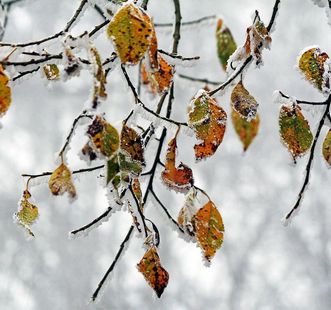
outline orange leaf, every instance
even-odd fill
[[[53,195],[61,195],[67,192],[72,199],[76,196],[76,190],[74,185],[72,182],[72,177],[71,172],[68,168],[63,162],[52,174],[49,180],[49,187]]]
[[[324,159],[326,160],[329,165],[331,165],[331,130],[330,128],[324,140],[322,148],[322,151]]]
[[[168,187],[180,192],[187,192],[191,188],[194,183],[193,174],[192,170],[187,166],[182,163],[176,168],[176,157],[177,143],[176,139],[177,137],[177,133],[176,136],[170,141],[168,145],[168,149],[166,157],[165,169],[162,173],[162,180]]]
[[[159,256],[157,252],[157,248],[154,246],[149,248],[137,266],[139,271],[142,273],[145,279],[148,283],[154,290],[159,298],[160,298],[164,290],[168,286],[169,274],[161,265]]]
[[[223,242],[224,227],[221,215],[212,201],[210,201],[202,207],[196,214],[193,219],[196,233],[196,238],[204,253],[205,258],[209,261],[212,259],[216,252],[221,246]]]
[[[194,129],[197,139],[201,140],[201,143],[194,145],[196,161],[213,155],[223,140],[226,128],[227,115],[223,108],[217,105],[215,99],[211,98],[205,90],[200,90],[195,98],[193,99],[189,108],[189,126]]]
[[[9,108],[11,104],[11,89],[8,85],[9,79],[5,73],[3,68],[0,64],[0,116],[4,115],[7,111]]]

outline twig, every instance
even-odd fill
[[[182,74],[178,73],[178,77],[195,82],[199,82],[211,85],[216,85],[216,86],[221,84],[220,82],[212,81],[209,80],[205,78],[197,78]]]
[[[40,68],[41,67],[37,67],[37,68],[30,70],[22,72],[19,72],[19,74],[12,78],[12,81],[16,81],[16,80],[21,78],[26,75],[31,74],[38,71]]]
[[[141,9],[142,8],[145,10],[147,10],[147,8],[149,0],[143,0],[141,5]]]
[[[200,58],[200,56],[188,57],[184,57],[180,55],[175,54],[167,52],[161,49],[158,49],[158,51],[162,54],[169,56],[169,57],[183,61],[190,61],[199,60]]]
[[[146,224],[145,217],[141,208],[139,201],[138,201],[136,196],[132,188],[132,186],[130,183],[129,188],[129,189],[136,204],[138,212],[142,220],[142,221],[144,228],[145,237],[147,238],[148,234],[148,229]]]
[[[331,98],[331,94],[326,101],[326,108],[324,113],[320,121],[314,138],[309,157],[305,172],[305,178],[297,199],[297,200],[294,206],[289,213],[285,216],[285,220],[288,221],[292,216],[295,211],[299,208],[301,200],[302,200],[304,192],[305,192],[309,183],[312,165],[314,157],[315,150],[321,131],[322,128],[325,122],[325,120],[330,112]]]
[[[217,19],[216,18],[218,17],[215,15],[210,15],[212,16],[207,16],[194,20],[186,22],[182,22],[181,25],[184,26],[188,26],[198,24],[207,20]],[[173,23],[155,23],[154,26],[157,27],[173,27]]]
[[[276,0],[275,4],[274,5],[273,12],[269,23],[267,27],[268,32],[270,32],[272,28],[274,23],[279,9],[279,5],[281,1],[282,0]]]
[[[326,105],[327,103],[326,101],[320,102],[312,102],[300,100],[297,100],[295,101],[299,104],[308,105]],[[279,94],[283,97],[287,99],[290,99],[290,96],[284,94],[283,92],[279,91]]]

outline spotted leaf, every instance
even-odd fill
[[[201,208],[197,212],[194,217],[194,223],[196,235],[197,240],[204,253],[204,257],[209,261],[212,259],[216,252],[221,246],[223,242],[223,238],[224,228],[223,221],[221,215],[212,201],[210,201]]]
[[[314,48],[311,48],[307,50],[300,56],[299,61],[299,67],[301,71],[309,82],[322,91],[330,92],[329,68],[328,63],[329,65],[329,57],[326,53],[321,51],[318,47]]]
[[[308,122],[305,118],[301,111],[301,108],[296,104],[289,105],[283,105],[280,110],[279,119],[280,134],[283,142],[293,156],[294,160],[308,151],[313,141],[313,136]]]
[[[96,116],[92,123],[88,128],[87,134],[90,138],[95,149],[104,156],[109,158],[118,150],[119,146],[119,135],[117,130],[111,125],[101,116]]]
[[[60,71],[57,65],[55,64],[48,64],[44,66],[43,69],[45,75],[48,80],[59,80],[60,78]]]
[[[31,225],[34,224],[37,219],[39,214],[38,209],[35,205],[28,201],[31,197],[30,191],[26,190],[23,192],[23,196],[20,202],[20,207],[17,213],[15,213],[15,219],[19,225],[23,226],[27,231],[30,236],[34,237],[34,235],[32,231],[31,230]]]
[[[193,174],[192,170],[189,167],[182,163],[177,167],[176,166],[177,137],[177,133],[176,135],[169,143],[166,157],[165,168],[161,175],[163,181],[168,187],[180,192],[187,192],[191,188],[194,183]]]
[[[217,49],[218,57],[222,66],[225,71],[227,67],[227,62],[230,56],[234,53],[237,48],[236,42],[235,41],[230,30],[224,23],[222,19],[219,19],[217,22],[216,36],[217,44]]]
[[[120,138],[120,146],[121,150],[127,153],[132,159],[133,160],[138,162],[142,165],[146,164],[145,163],[144,156],[144,150],[142,140],[140,136],[134,129],[127,126],[128,125],[123,125]]]
[[[153,29],[152,23],[148,15],[134,4],[130,3],[131,4],[124,5],[116,14],[112,19],[107,29],[107,34],[112,39],[118,55],[123,64],[137,64],[143,57],[150,45]]]
[[[76,190],[74,185],[72,181],[72,176],[71,172],[68,168],[64,163],[61,163],[61,164],[52,174],[49,180],[48,184],[51,191],[53,195],[61,195],[67,192],[72,199],[76,196]]]
[[[168,286],[169,275],[167,271],[161,266],[160,259],[155,246],[151,246],[147,251],[140,262],[137,264],[138,269],[143,275],[145,279],[148,283],[154,290],[158,297],[160,298],[164,290]]]
[[[211,98],[205,90],[200,90],[196,97],[191,102],[188,113],[189,119],[188,123],[190,127],[194,129],[197,139],[202,141],[194,146],[196,161],[213,155],[223,140],[226,128],[227,115],[223,108],[217,105],[215,99]]]
[[[255,119],[248,121],[244,118],[242,118],[240,114],[234,110],[232,110],[232,122],[235,130],[241,141],[242,142],[244,151],[246,151],[258,133],[259,129],[260,119],[258,114],[257,113]]]
[[[326,160],[329,165],[331,165],[331,130],[330,128],[324,140],[322,148],[322,151],[324,159]]]
[[[8,85],[9,79],[5,73],[3,68],[0,64],[0,116],[4,115],[10,107],[12,99],[11,98],[11,89]]]

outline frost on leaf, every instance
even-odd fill
[[[3,68],[0,64],[0,116],[4,115],[7,111],[8,110],[11,103],[11,89],[8,85],[9,79],[5,73]]]
[[[55,64],[46,64],[43,68],[44,73],[47,79],[51,81],[54,80],[59,80],[60,78],[60,71],[57,65]]]
[[[322,150],[323,156],[324,158],[331,167],[331,130],[330,128],[325,138],[323,143]]]
[[[177,140],[177,135],[172,139],[171,139],[169,143],[166,157],[165,168],[162,173],[162,179],[165,184],[170,188],[180,192],[187,192],[191,188],[194,183],[193,174],[192,170],[189,167],[182,163],[181,162],[177,168],[176,166],[176,162]]]
[[[223,108],[217,105],[215,99],[211,98],[205,90],[201,90],[191,103],[188,112],[189,119],[188,123],[191,128],[194,129],[197,139],[202,141],[194,146],[196,161],[213,155],[221,143],[225,134],[227,115]]]
[[[308,122],[305,118],[301,111],[301,108],[296,104],[292,104],[290,105],[283,105],[280,110],[279,119],[279,123],[280,133],[282,140],[284,144],[288,149],[292,155],[294,160],[296,160],[296,157],[300,156],[307,152],[311,145],[313,140],[313,136]]]
[[[158,55],[158,61],[159,65],[158,70],[148,69],[146,65],[142,63],[141,70],[141,76],[143,84],[148,86],[151,93],[155,94],[158,93],[162,93],[170,88],[173,78],[174,72],[174,68],[170,65],[167,62],[161,55]]]
[[[236,42],[235,41],[230,30],[224,23],[222,19],[219,19],[217,23],[216,35],[217,45],[217,49],[218,57],[223,68],[226,72],[227,64],[228,60],[233,53],[234,53],[237,48]]]
[[[133,4],[132,3],[124,5],[116,14],[112,19],[107,29],[107,33],[114,43],[118,56],[123,64],[137,64],[143,57],[150,45],[153,29],[152,23],[148,15]]]
[[[91,147],[92,142],[90,141],[88,141],[82,149],[81,152],[84,158],[85,158],[90,162],[96,159],[97,157],[97,156],[92,146]]]
[[[257,113],[255,119],[248,121],[244,118],[237,112],[234,110],[232,110],[232,122],[235,130],[241,141],[242,142],[244,151],[246,151],[258,133],[259,129],[260,119],[258,114]]]
[[[64,53],[65,65],[64,70],[68,77],[75,76],[79,76],[81,68],[81,65],[78,59],[74,54],[71,48],[70,47],[66,47],[64,51]]]
[[[179,213],[177,221],[181,228],[189,235],[193,237],[195,236],[195,230],[193,218],[199,208],[197,207],[197,203],[196,192],[195,188],[193,188],[187,193],[184,206],[181,209]]]
[[[158,44],[157,39],[156,32],[154,27],[152,27],[152,31],[151,35],[150,44],[148,51],[148,58],[147,58],[149,63],[148,64],[151,69],[151,70],[156,71],[159,69],[159,61]]]
[[[148,283],[154,290],[158,297],[160,298],[164,290],[168,286],[169,274],[161,265],[160,259],[155,246],[151,246],[147,251],[137,266],[140,273],[142,273],[145,279]]]
[[[329,60],[329,56],[325,52],[321,52],[320,48],[312,48],[307,50],[300,56],[299,63],[299,67],[306,79],[321,91],[328,93],[330,92],[330,83]]]
[[[71,172],[68,168],[64,163],[61,163],[61,164],[52,174],[49,180],[48,184],[51,191],[53,195],[61,195],[67,192],[72,199],[76,196],[76,190],[74,185],[72,181],[72,176]]]
[[[20,202],[20,207],[17,213],[15,213],[15,221],[17,221],[17,223],[25,228],[30,236],[34,237],[34,235],[32,231],[31,230],[31,225],[34,224],[38,217],[38,208],[30,202],[28,201],[31,197],[30,191],[26,190],[23,192],[23,196]]]
[[[113,181],[116,176],[120,171],[119,167],[118,158],[115,154],[111,159],[107,161],[107,184],[112,181]]]
[[[111,125],[101,116],[96,116],[92,123],[88,128],[87,133],[91,140],[94,148],[97,151],[106,157],[109,158],[118,150],[119,146],[119,135],[115,127]]]
[[[258,104],[253,96],[250,95],[250,94],[244,86],[241,80],[235,87],[232,92],[231,97],[231,103],[234,110],[239,113],[240,116],[244,118],[248,121],[255,118],[256,117]]]
[[[196,233],[196,237],[198,242],[204,253],[204,257],[209,261],[212,259],[216,252],[221,246],[223,242],[224,227],[222,218],[219,212],[213,202],[209,201],[196,213],[193,220]]]
[[[142,207],[143,201],[141,186],[140,182],[138,178],[134,178],[132,184],[132,186],[133,192],[140,206]]]
[[[92,64],[94,80],[93,96],[92,101],[92,107],[96,109],[99,103],[99,98],[104,99],[107,97],[106,88],[106,77],[105,73],[103,69],[101,58],[99,53],[95,47],[91,47],[90,52],[90,57]]]

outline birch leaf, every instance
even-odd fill
[[[324,140],[322,148],[322,151],[324,159],[326,160],[329,165],[331,165],[331,130],[330,128]]]
[[[153,28],[152,22],[147,14],[133,4],[131,3],[123,6],[112,19],[107,29],[108,36],[112,39],[118,55],[123,64],[137,64],[143,57],[150,45]]]
[[[144,152],[142,140],[140,136],[134,129],[127,126],[128,125],[123,125],[121,133],[120,142],[120,146],[121,150],[126,152],[132,159],[133,160],[138,162],[142,165],[146,164],[145,163],[144,156]]]
[[[176,168],[176,162],[177,140],[176,135],[169,143],[166,157],[165,168],[161,175],[164,183],[170,188],[180,192],[187,192],[191,188],[194,183],[193,174],[192,170],[189,167],[182,163]]]
[[[237,48],[237,46],[235,41],[229,28],[225,26],[225,25],[222,19],[219,19],[217,23],[216,35],[217,45],[217,49],[218,57],[223,68],[226,72],[227,64],[228,60],[233,53],[234,53]]]
[[[49,180],[48,184],[51,191],[53,195],[61,195],[67,192],[72,199],[76,196],[76,190],[74,185],[72,181],[72,176],[71,172],[68,168],[63,162],[52,174]]]
[[[29,191],[25,190],[23,193],[22,201],[21,199],[20,203],[20,207],[19,211],[15,214],[15,218],[18,224],[19,224],[25,228],[30,236],[34,237],[34,235],[32,231],[31,230],[31,225],[34,224],[37,219],[39,214],[38,209],[36,206],[29,202],[31,195]]]
[[[116,155],[111,158],[111,159],[107,161],[107,184],[112,181],[119,172],[120,172],[118,160],[118,158]]]
[[[0,64],[0,116],[4,115],[10,107],[12,99],[11,98],[11,89],[8,85],[9,79],[5,73],[3,68]]]
[[[57,65],[55,64],[46,64],[43,68],[44,73],[47,79],[52,81],[53,80],[59,80],[60,78],[60,71]]]
[[[248,121],[255,118],[256,117],[258,104],[253,96],[250,95],[250,94],[244,86],[241,80],[235,87],[232,92],[231,97],[231,101],[232,107],[235,111],[239,113],[241,117],[245,118]]]
[[[88,128],[87,134],[90,137],[94,147],[98,152],[105,156],[109,158],[118,150],[119,146],[119,135],[117,130],[111,125],[101,116],[96,116],[92,123]]]
[[[298,105],[294,104],[295,105],[283,105],[280,110],[279,119],[280,134],[283,142],[293,156],[294,160],[308,151],[313,141],[313,136],[308,122],[305,118],[301,111],[301,109]]]
[[[258,114],[257,113],[255,119],[248,121],[244,118],[242,118],[240,114],[234,110],[232,110],[232,122],[235,130],[241,141],[243,145],[243,150],[246,151],[257,135],[259,130],[260,119]]]
[[[194,129],[197,139],[202,141],[194,146],[196,161],[213,155],[223,140],[226,128],[227,115],[223,108],[217,105],[215,99],[211,98],[205,90],[201,90],[195,98],[191,102],[188,113],[189,119],[188,123],[190,127]]]
[[[212,201],[209,201],[198,211],[194,217],[194,223],[196,234],[196,238],[204,253],[204,257],[209,261],[212,259],[216,252],[221,246],[223,242],[224,227],[221,215]]]
[[[330,91],[330,86],[329,79],[328,75],[325,75],[325,63],[329,61],[329,57],[327,53],[323,52],[318,48],[311,48],[306,51],[300,56],[299,63],[299,67],[306,79],[318,89],[322,91],[325,86]]]
[[[160,298],[164,290],[168,286],[169,275],[167,271],[161,266],[160,259],[155,246],[150,247],[147,251],[137,266],[140,273],[141,272],[148,283],[154,290],[158,297]]]

